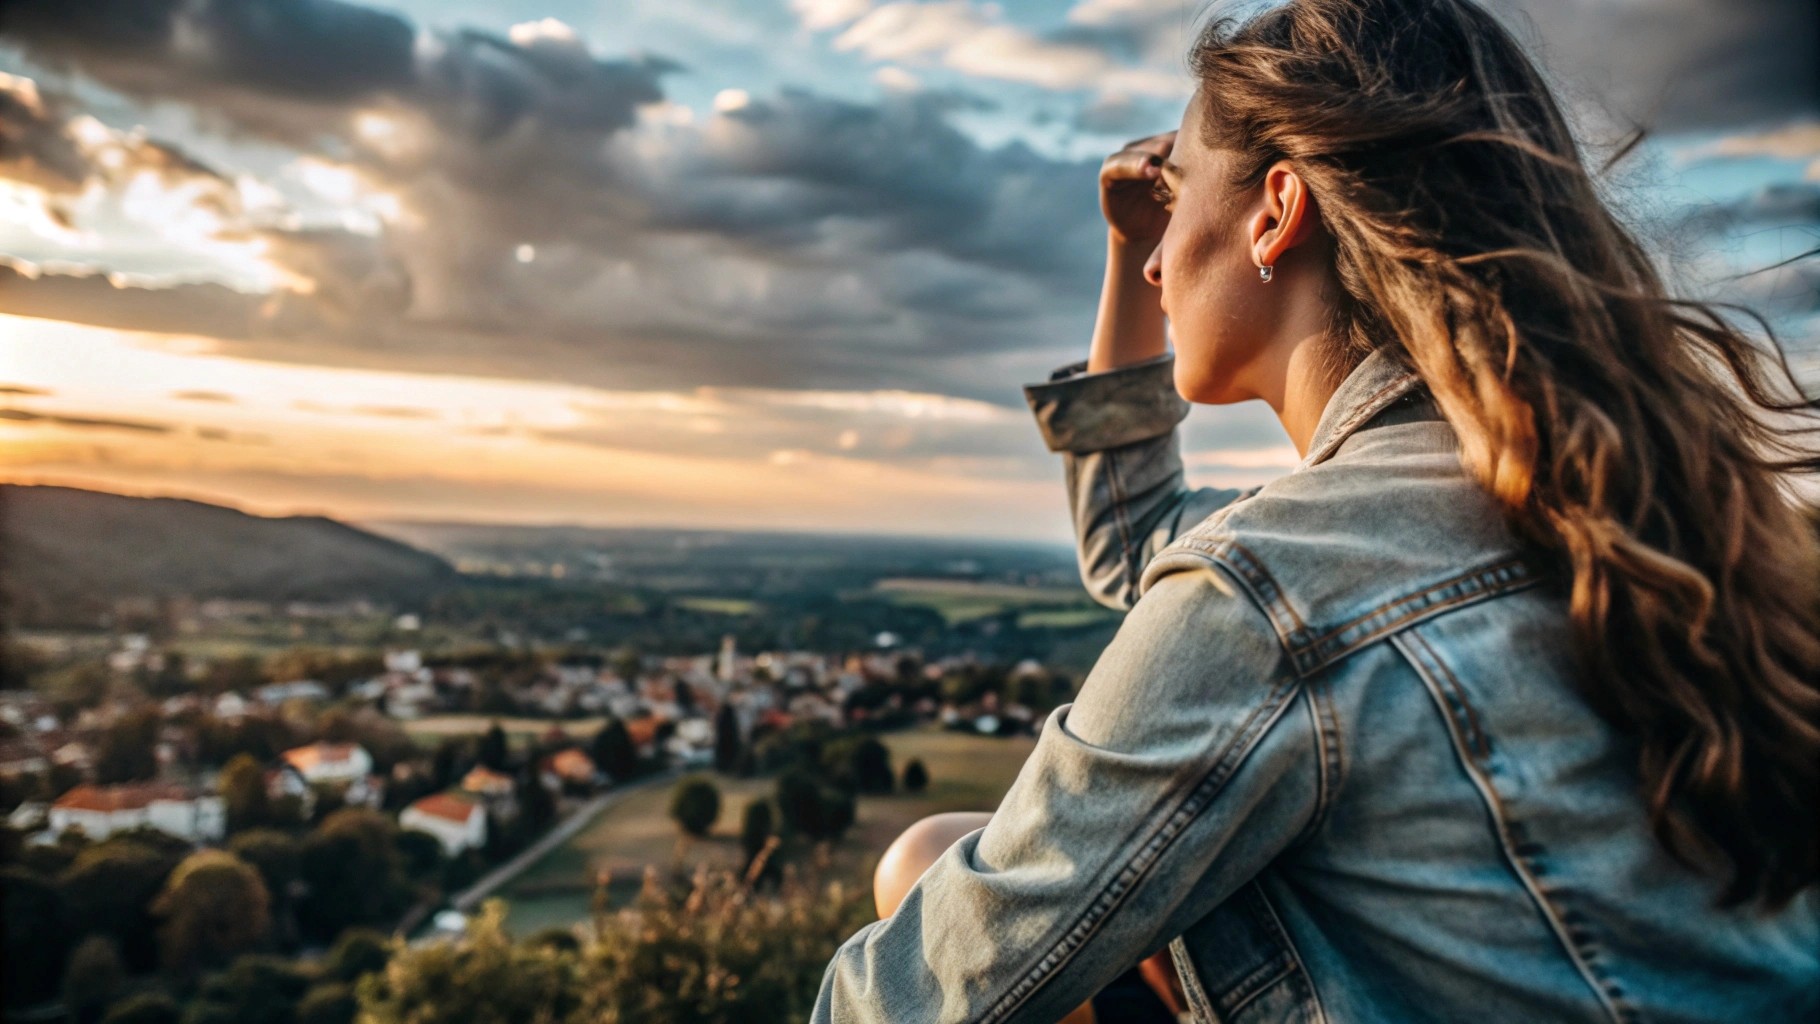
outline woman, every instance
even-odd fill
[[[1198,86],[1178,130],[1109,157],[1101,176],[1110,243],[1105,290],[1089,358],[1026,390],[1049,448],[1062,452],[1088,589],[1130,613],[1072,703],[1056,711],[998,811],[955,838],[952,819],[919,826],[901,845],[940,849],[892,914],[853,935],[826,970],[816,1021],[1060,1021],[1133,964],[1167,946],[1195,1021],[1812,1021],[1820,1013],[1820,553],[1785,481],[1820,467],[1812,442],[1820,407],[1709,306],[1669,300],[1646,255],[1602,205],[1554,100],[1512,37],[1470,0],[1294,0],[1247,23],[1208,25],[1190,55]],[[1264,399],[1304,458],[1292,473],[1252,492],[1185,489],[1175,428],[1190,402],[1222,403]]]

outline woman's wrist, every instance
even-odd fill
[[[1134,243],[1109,230],[1106,273],[1087,366],[1088,373],[1108,370],[1154,358],[1166,350],[1164,322],[1158,289],[1144,278],[1144,265],[1155,245]]]

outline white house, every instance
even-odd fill
[[[360,744],[318,742],[284,751],[281,757],[310,783],[336,783],[351,782],[371,774],[374,763],[370,754]]]
[[[53,803],[49,812],[50,829],[58,833],[75,826],[89,837],[97,840],[120,831],[147,826],[190,841],[218,841],[225,833],[224,806],[219,795],[195,793],[171,783],[138,783],[111,786],[81,785],[69,790]]]
[[[486,813],[479,803],[448,793],[437,793],[418,800],[399,813],[400,828],[421,830],[436,837],[451,857],[465,850],[482,847],[486,840]]]

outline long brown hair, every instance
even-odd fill
[[[1490,14],[1468,0],[1292,0],[1248,21],[1211,20],[1188,54],[1204,100],[1203,141],[1243,153],[1237,185],[1254,185],[1274,160],[1289,159],[1305,180],[1333,245],[1337,294],[1332,353],[1346,366],[1387,345],[1418,372],[1460,438],[1463,464],[1503,505],[1516,532],[1565,584],[1587,700],[1608,720],[1638,740],[1642,790],[1657,837],[1676,858],[1728,872],[1721,902],[1783,905],[1820,874],[1820,544],[1787,489],[1792,474],[1820,471],[1820,401],[1804,394],[1761,317],[1767,350],[1725,315],[1750,311],[1671,297],[1641,244],[1607,211],[1556,101],[1518,43]]]

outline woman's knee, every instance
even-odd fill
[[[985,825],[992,815],[986,812],[946,812],[922,818],[903,831],[883,853],[874,875],[874,896],[880,918],[889,916],[928,867],[959,838]]]

